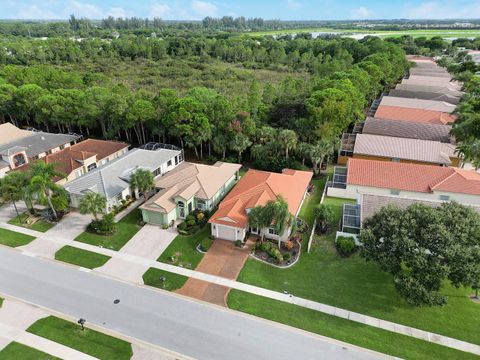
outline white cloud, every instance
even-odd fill
[[[99,7],[95,5],[87,3],[84,3],[76,1],[70,1],[66,7],[64,12],[66,16],[73,14],[78,18],[84,17],[90,19],[99,19],[104,17],[104,15]]]
[[[430,1],[422,3],[417,6],[407,8],[405,12],[405,17],[413,19],[444,19],[451,18],[449,19],[460,18],[476,18],[480,17],[480,2],[471,2],[451,1],[447,0],[445,1]]]
[[[125,18],[127,17],[127,13],[126,12],[123,8],[119,7],[113,7],[109,9],[106,15],[109,16],[111,16],[115,18]]]
[[[352,19],[368,19],[373,17],[374,13],[373,11],[365,7],[362,6],[351,10],[350,15]]]
[[[151,6],[150,13],[151,17],[165,18],[170,12],[171,10],[170,6],[166,4],[156,3]]]
[[[293,9],[293,10],[302,8],[303,6],[303,4],[295,0],[287,0],[287,6],[289,9]]]
[[[203,17],[208,16],[215,16],[217,13],[218,7],[213,4],[208,2],[197,0],[193,0],[191,4],[191,7],[194,12],[197,16]]]
[[[58,16],[53,12],[52,11],[36,5],[30,5],[28,6],[23,6],[13,18],[18,19],[57,19],[61,17],[59,16]]]

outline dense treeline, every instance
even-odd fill
[[[200,35],[188,37],[174,37],[163,39],[148,39],[141,37],[127,37],[107,42],[91,39],[79,42],[62,39],[53,39],[43,42],[24,40],[12,42],[0,61],[9,64],[0,69],[0,119],[22,126],[32,126],[52,131],[73,131],[109,139],[120,139],[139,145],[151,140],[172,142],[191,149],[200,158],[205,153],[223,158],[229,155],[240,161],[245,153],[262,168],[277,170],[287,165],[300,167],[302,163],[308,162],[318,171],[326,157],[332,153],[340,134],[354,121],[363,120],[365,107],[387,86],[397,81],[409,66],[400,47],[377,38],[358,41],[351,39],[295,39],[275,40],[267,38],[258,40],[240,37],[225,38],[221,36],[209,38]],[[68,70],[63,65],[72,63],[94,64],[101,59],[131,59],[135,57],[185,59],[198,58],[208,62],[221,60],[249,67],[265,67],[279,69],[293,73],[306,72],[312,74],[309,82],[294,77],[288,78],[276,86],[270,83],[251,82],[248,92],[228,97],[211,87],[194,87],[181,94],[171,89],[160,89],[156,92],[100,80],[98,74]]]

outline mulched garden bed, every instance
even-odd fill
[[[280,250],[278,247],[278,242],[265,239],[263,242],[259,239],[256,243],[252,252],[252,256],[257,259],[276,266],[279,267],[288,267],[297,261],[300,254],[301,246],[301,240],[300,236],[293,236],[289,241],[281,243]]]

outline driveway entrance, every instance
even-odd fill
[[[249,255],[253,242],[249,239],[246,245],[241,249],[235,246],[233,242],[224,240],[216,239],[195,270],[201,272],[223,277],[234,280],[237,278],[243,266]],[[177,293],[205,301],[226,307],[226,300],[230,288],[195,279],[189,278],[183,287],[175,292]]]

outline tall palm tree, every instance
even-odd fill
[[[40,202],[47,202],[49,206],[52,211],[54,218],[57,219],[57,213],[52,203],[52,198],[55,193],[59,193],[61,188],[55,183],[54,179],[57,177],[63,177],[63,174],[55,170],[56,164],[47,164],[43,161],[39,161],[32,164],[30,170],[32,177],[30,181],[30,185],[33,192],[37,195]]]
[[[95,221],[98,221],[98,214],[104,213],[107,205],[107,201],[105,197],[98,193],[90,192],[81,198],[79,205],[79,209],[82,214],[92,214]]]
[[[297,134],[292,130],[286,129],[285,129],[281,131],[280,132],[278,136],[280,141],[283,145],[285,150],[285,157],[288,162],[289,154],[289,150],[295,148],[297,144],[298,140]]]
[[[292,223],[293,217],[289,210],[287,201],[282,196],[278,196],[275,201],[270,201],[266,206],[267,211],[270,215],[272,219],[272,223],[274,226],[275,230],[279,237],[278,244],[279,249],[281,244],[280,237],[284,232]]]
[[[130,184],[132,188],[138,190],[136,191],[143,194],[145,201],[147,196],[146,192],[151,189],[155,186],[153,173],[148,170],[139,168],[131,175],[130,180]]]

